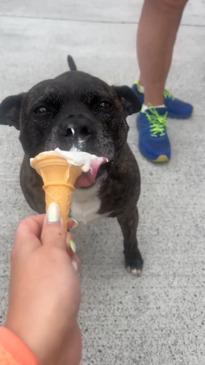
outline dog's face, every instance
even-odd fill
[[[119,87],[109,86],[104,82],[97,78],[79,71],[69,71],[54,79],[46,80],[36,85],[26,93],[8,97],[0,104],[0,123],[14,126],[20,130],[20,138],[24,151],[29,157],[33,157],[40,152],[44,151],[51,150],[57,147],[64,150],[79,150],[87,152],[113,160],[127,139],[128,126],[126,122],[126,116],[139,110],[140,104],[137,98],[129,87],[125,86]]]

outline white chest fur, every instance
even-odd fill
[[[71,209],[71,216],[77,220],[78,221],[83,223],[87,223],[96,219],[100,217],[100,214],[98,214],[98,209],[99,211],[101,203],[98,196],[99,186],[100,188],[99,184],[95,184],[93,187],[86,189],[79,189],[74,192],[73,197]]]

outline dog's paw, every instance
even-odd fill
[[[128,272],[138,277],[141,276],[143,267],[143,260],[139,250],[137,248],[137,250],[134,254],[130,255],[125,255],[125,265]]]
[[[129,273],[130,273],[135,276],[137,277],[141,277],[142,273],[142,269],[133,268],[129,266],[126,267],[126,268],[128,272]]]

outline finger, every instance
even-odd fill
[[[80,261],[76,253],[76,245],[72,238],[71,234],[68,231],[66,234],[66,238],[67,252],[71,259],[71,263],[74,269],[78,272],[79,270],[80,265]]]
[[[32,216],[25,219],[21,221],[18,227],[16,232],[14,245],[13,249],[15,252],[18,251],[22,251],[25,253],[31,252],[37,248],[41,245],[40,237],[44,219],[44,215],[35,215],[37,216]]]
[[[79,258],[75,253],[72,258],[72,259],[71,263],[73,267],[75,270],[75,271],[79,272],[80,270],[80,260]]]
[[[45,215],[41,236],[41,241],[43,245],[54,247],[59,247],[65,249],[66,249],[66,232],[64,228],[63,223],[60,216],[60,209],[57,203],[51,203],[48,208],[46,216]]]
[[[76,245],[69,231],[68,233],[67,231],[66,236],[66,243],[68,251],[68,252],[75,253],[76,253]]]
[[[69,218],[67,227],[69,231],[74,229],[78,227],[79,223],[73,218]]]

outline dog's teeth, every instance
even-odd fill
[[[70,128],[71,131],[73,136],[75,135],[75,131],[74,128]]]

